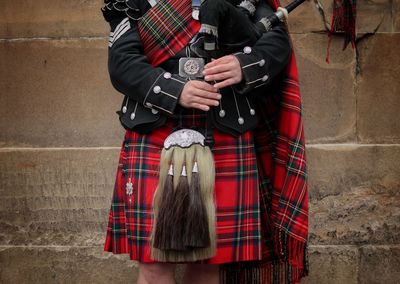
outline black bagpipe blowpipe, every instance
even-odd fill
[[[277,11],[275,13],[268,17],[262,18],[257,24],[258,28],[259,26],[263,32],[267,32],[273,28],[275,26],[281,22],[288,18],[288,14],[296,8],[306,0],[295,0],[287,5],[286,7],[278,7]]]

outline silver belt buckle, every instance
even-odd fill
[[[203,73],[205,63],[204,58],[196,57],[183,57],[179,59],[179,74],[181,77],[190,78],[202,78],[203,76],[202,71]]]

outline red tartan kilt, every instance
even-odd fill
[[[198,126],[204,123],[204,113],[196,110],[187,110],[180,122],[169,117],[165,125],[150,134],[143,135],[127,129],[121,148],[119,162],[111,205],[105,242],[103,250],[117,254],[126,253],[130,255],[130,259],[145,262],[157,262],[150,258],[150,248],[149,237],[152,227],[152,200],[158,181],[158,170],[161,150],[165,139],[179,123],[184,127]],[[217,241],[217,251],[214,257],[199,262],[212,264],[251,260],[260,260],[262,256],[262,244],[260,208],[259,183],[256,155],[252,131],[246,132],[237,138],[214,129],[213,133],[215,142],[212,150],[214,158],[216,173],[214,194],[216,199]],[[133,195],[127,195],[125,185],[130,177],[133,184]]]

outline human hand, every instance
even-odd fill
[[[179,104],[186,108],[195,108],[206,111],[210,110],[210,106],[219,106],[219,100],[222,96],[218,93],[218,89],[206,82],[197,80],[191,80],[186,83],[179,98]]]
[[[242,72],[239,60],[233,55],[226,55],[215,60],[205,65],[204,68],[203,75],[205,75],[205,81],[221,81],[213,85],[214,87],[219,89],[236,84],[241,82],[243,78]]]

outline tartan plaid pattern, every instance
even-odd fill
[[[218,239],[216,256],[205,263],[222,263],[220,271],[224,271],[234,276],[222,279],[228,283],[295,283],[308,274],[308,199],[305,142],[302,118],[302,108],[296,60],[293,50],[286,70],[286,78],[274,94],[268,94],[267,99],[256,104],[263,117],[255,131],[244,133],[241,139],[236,139],[215,130],[214,137],[216,142],[214,152],[217,174],[216,178]],[[163,139],[172,131],[171,123],[152,134],[143,136],[127,131],[124,141],[129,141],[129,151],[122,151],[108,227],[105,250],[116,252],[130,252],[131,258],[143,261],[149,260],[148,234],[151,230],[150,198],[157,182],[156,168]],[[185,29],[175,34],[176,42],[167,38],[164,43],[157,42],[148,30],[153,29],[152,24],[146,30],[142,27],[141,36],[144,41],[145,51],[151,63],[155,66],[169,58],[191,39]],[[124,169],[135,178],[133,203],[127,202],[122,189],[127,179],[120,173]],[[267,0],[269,5],[275,10],[280,6],[280,0]],[[190,18],[185,18],[188,30],[197,24]],[[165,34],[172,21],[167,19],[162,29]],[[194,123],[197,119],[193,116],[185,121]],[[163,43],[168,44],[169,48],[164,47]],[[260,261],[242,261],[259,259]],[[253,191],[255,185],[259,189]]]
[[[152,207],[152,200],[158,181],[159,160],[165,138],[177,127],[191,128],[204,127],[205,123],[205,113],[194,109],[185,110],[180,120],[169,118],[164,126],[147,135],[142,135],[127,129],[121,148],[117,174],[109,217],[106,240],[103,250],[115,253],[129,253],[131,259],[147,262],[158,262],[150,258],[150,242],[149,235],[151,231],[153,218]],[[248,131],[237,138],[221,132],[215,129],[213,133],[215,142],[212,149],[216,171],[214,195],[216,203],[217,237],[217,252],[215,256],[206,260],[197,261],[197,263],[207,263],[211,264],[261,259],[262,246],[260,205],[258,172],[256,154],[252,132]],[[127,195],[125,191],[125,185],[130,177],[133,184],[133,195]]]
[[[351,41],[353,47],[355,46],[356,32],[355,26],[356,20],[356,0],[334,0],[333,5],[333,12],[331,26],[330,34],[340,32],[344,32],[345,35],[343,48],[344,50]]]
[[[342,32],[344,33],[343,51],[351,41],[352,49],[356,48],[356,0],[333,0],[333,11],[331,21],[331,28],[328,34],[329,38],[327,51],[326,62],[329,63],[329,51],[333,34],[336,34]]]
[[[139,33],[144,47],[144,51],[152,65],[157,66],[181,50],[200,29],[200,23],[192,18],[191,0],[159,0],[156,5],[149,9],[148,11],[138,22]]]

